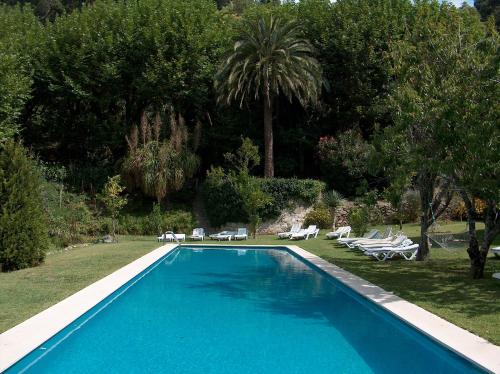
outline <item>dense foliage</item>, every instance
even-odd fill
[[[87,4],[56,0],[31,0],[31,5],[0,5],[0,143],[12,138],[19,139],[44,163],[54,164],[57,176],[48,178],[45,199],[51,237],[68,244],[88,234],[112,230],[112,220],[98,217],[95,198],[110,176],[121,174],[131,198],[127,214],[117,219],[131,228],[122,231],[152,233],[177,225],[164,219],[178,203],[191,205],[200,185],[211,223],[218,226],[230,221],[247,221],[277,216],[295,200],[314,205],[325,188],[338,190],[349,199],[364,196],[383,196],[392,203],[399,222],[421,217],[420,260],[429,255],[426,233],[455,197],[460,196],[463,205],[452,203],[460,217],[467,216],[471,240],[469,250],[475,277],[481,277],[487,252],[493,238],[500,233],[499,149],[499,92],[498,3],[484,0],[457,8],[446,2],[427,0],[303,0],[295,2],[185,0],[145,0],[138,2],[99,1]],[[480,244],[475,231],[475,218],[485,219],[485,237]],[[226,155],[238,148],[243,137],[248,159]],[[185,229],[192,225],[187,212],[178,215]],[[336,197],[328,207],[331,219],[335,217]],[[360,211],[351,218],[361,222],[366,214]],[[476,201],[485,202],[480,216],[476,210]],[[260,153],[262,149],[265,167],[257,166]],[[262,174],[279,178],[257,178]]]
[[[41,193],[48,225],[49,238],[55,247],[65,247],[69,245],[79,243],[104,231],[106,222],[98,218],[95,211],[89,204],[88,197],[82,194],[77,194],[67,191],[61,190],[59,185],[53,182],[44,181],[42,184]]]
[[[360,194],[366,191],[368,186],[369,168],[370,146],[363,138],[358,129],[350,129],[340,134],[336,137],[327,136],[319,138],[318,149],[318,154],[320,161],[320,167],[324,175],[325,180],[337,190],[346,195],[352,195],[353,190]]]
[[[418,259],[426,258],[429,253],[427,232],[436,219],[445,211],[451,201],[453,186],[460,190],[465,199],[467,193],[477,196],[488,195],[492,216],[497,217],[499,190],[499,156],[491,149],[498,149],[498,85],[499,59],[498,36],[491,21],[487,24],[481,23],[475,11],[469,8],[459,10],[448,4],[424,3],[415,8],[416,21],[406,38],[392,44],[391,51],[395,81],[388,103],[393,109],[393,124],[384,130],[380,139],[380,145],[386,166],[386,174],[399,185],[412,178],[420,196],[421,216],[421,238]],[[469,251],[476,277],[481,277],[489,243],[479,251],[472,222],[469,226],[471,241]],[[500,232],[500,220],[494,219],[486,223],[486,239]]]
[[[493,17],[497,30],[500,30],[500,3],[496,0],[475,0],[474,5],[478,11],[481,16],[482,20],[486,20],[490,17]]]
[[[58,19],[42,28],[40,41],[43,51],[35,62],[33,94],[25,109],[24,138],[43,158],[60,160],[70,167],[68,180],[71,184],[93,191],[99,189],[109,175],[116,174],[116,162],[124,156],[127,148],[125,138],[133,126],[139,123],[144,112],[169,116],[167,110],[172,106],[176,112],[183,115],[190,130],[199,122],[207,124],[210,118],[208,111],[215,101],[212,93],[212,79],[220,56],[225,49],[230,34],[227,30],[227,23],[210,0],[183,1],[175,0],[147,1],[137,2],[101,1]]]
[[[48,233],[40,191],[41,178],[36,169],[35,164],[20,145],[12,141],[9,141],[0,146],[0,267],[2,271],[16,270],[37,265],[43,261],[48,247]]]
[[[368,138],[377,124],[390,124],[387,108],[379,102],[387,92],[391,77],[388,57],[389,41],[402,37],[405,24],[412,9],[411,2],[406,0],[362,1],[346,0],[335,4],[325,0],[305,0],[296,4],[276,5],[250,5],[241,9],[242,18],[233,16],[234,6],[219,11],[211,0],[180,1],[176,0],[121,2],[104,0],[59,17],[52,22],[38,23],[26,6],[23,11],[6,6],[1,8],[2,25],[13,25],[5,29],[9,46],[0,42],[0,47],[26,59],[13,58],[26,67],[22,70],[6,61],[9,68],[0,74],[0,79],[6,79],[17,87],[7,91],[12,98],[6,117],[19,124],[24,140],[42,159],[61,162],[68,167],[68,184],[93,193],[101,188],[107,177],[118,173],[117,166],[128,150],[125,137],[145,112],[152,118],[156,112],[168,119],[170,108],[184,117],[189,133],[195,136],[201,161],[199,175],[204,177],[206,169],[223,161],[223,154],[236,148],[241,135],[251,137],[263,150],[260,126],[264,113],[252,109],[261,107],[260,102],[249,103],[247,112],[234,107],[220,108],[215,106],[214,77],[223,55],[231,50],[233,37],[241,28],[241,20],[255,20],[261,15],[275,14],[285,22],[300,19],[299,37],[315,46],[313,56],[320,62],[328,90],[324,91],[319,106],[304,109],[298,100],[277,96],[273,107],[275,174],[284,177],[319,177],[321,173],[315,151],[321,136],[332,135],[357,125],[363,137]]]
[[[268,206],[264,212],[264,217],[271,217],[276,216],[284,210],[291,207],[291,204],[296,203],[301,203],[307,205],[312,205],[317,202],[325,188],[325,184],[317,180],[309,179],[294,179],[276,178],[272,179],[265,178],[260,179],[263,191],[267,193],[273,197],[273,203]]]
[[[304,227],[311,225],[315,225],[321,229],[328,229],[332,227],[332,218],[330,213],[326,206],[320,204],[320,205],[316,206],[310,211],[306,215],[304,218]]]
[[[41,27],[29,9],[22,9],[18,6],[11,7],[0,4],[0,141],[11,137],[18,132],[20,125],[19,118],[28,100],[31,96],[33,62],[39,48],[37,35],[41,32]]]
[[[214,226],[220,226],[227,222],[237,222],[246,221],[248,218],[242,208],[243,202],[241,197],[232,179],[220,168],[214,168],[208,174],[203,187],[203,195],[208,217]],[[310,205],[314,204],[320,198],[321,194],[325,187],[324,183],[319,181],[310,179],[256,178],[264,192],[270,196],[270,202],[260,209],[262,218],[270,218],[278,216],[284,210],[290,208],[296,203]]]

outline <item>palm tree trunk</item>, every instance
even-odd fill
[[[270,100],[265,100],[264,107],[264,149],[265,157],[264,172],[264,176],[270,178],[274,177],[274,171],[273,148],[273,138],[272,115],[272,99],[268,99]]]

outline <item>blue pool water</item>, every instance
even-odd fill
[[[476,373],[480,370],[346,288],[337,281],[309,266],[285,250],[271,249],[196,249],[184,247],[169,254],[16,364],[7,372],[60,373],[158,373],[340,373]]]

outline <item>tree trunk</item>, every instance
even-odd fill
[[[403,227],[403,203],[401,200],[401,203],[399,205],[399,214],[398,212],[399,218],[399,230],[402,231]]]
[[[419,261],[425,260],[429,255],[429,240],[427,236],[427,229],[431,226],[433,219],[431,208],[432,208],[434,185],[434,177],[430,172],[422,171],[418,177],[418,187],[420,195],[421,205],[420,237],[419,249],[417,253],[416,260]]]
[[[469,246],[467,250],[471,262],[470,269],[470,274],[473,279],[478,279],[483,278],[486,261],[489,248],[494,239],[500,232],[500,219],[496,207],[496,203],[490,200],[487,202],[487,206],[484,213],[484,218],[485,228],[483,241],[480,247],[476,236],[475,216],[476,214],[474,202],[465,191],[461,191],[461,195],[467,212],[467,217],[469,237]]]
[[[114,218],[112,218],[112,238],[113,242],[117,242],[116,237],[116,219]]]
[[[451,180],[442,178],[433,172],[424,168],[419,173],[417,177],[417,186],[420,194],[421,206],[421,234],[419,248],[416,259],[419,261],[426,259],[429,255],[429,249],[430,245],[427,233],[430,227],[445,211],[449,205],[452,197],[450,189]],[[437,185],[438,187],[438,193],[434,196]]]
[[[492,200],[487,200],[487,206],[484,213],[484,219],[485,227],[483,243],[478,251],[474,264],[471,258],[471,273],[474,279],[483,278],[487,255],[491,244],[495,238],[500,232],[500,218],[499,213],[496,207],[496,202]]]
[[[467,249],[468,254],[471,262],[470,271],[472,278],[475,279],[482,277],[482,273],[485,265],[481,265],[481,258],[478,240],[477,241],[475,214],[476,216],[475,207],[473,202],[465,191],[460,191],[467,213],[467,219],[469,239],[469,245]]]
[[[272,99],[266,99],[264,105],[264,149],[265,157],[264,172],[264,176],[270,178],[274,177],[274,171],[273,148],[273,138],[272,115]]]

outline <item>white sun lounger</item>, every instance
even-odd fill
[[[222,232],[215,234],[213,234],[209,236],[212,240],[216,240],[220,241],[222,240],[226,240],[230,241],[233,237],[233,236],[237,234],[237,232],[231,231],[222,231]]]
[[[340,244],[346,244],[366,239],[374,239],[378,237],[376,236],[380,236],[380,234],[379,230],[373,229],[366,234],[362,237],[356,237],[348,238],[350,237],[340,238],[336,241]]]
[[[192,235],[188,237],[192,240],[204,240],[204,236],[205,236],[203,228],[195,228],[194,230],[193,228]]]
[[[500,257],[500,245],[499,247],[495,247],[491,248],[492,251],[495,256]]]
[[[173,234],[169,233],[166,233],[162,235],[157,237],[158,242],[164,241],[168,241],[170,242],[178,240],[179,241],[185,241],[186,239],[186,234],[177,233]]]
[[[368,245],[377,244],[380,246],[387,244],[387,245],[391,243],[396,237],[388,237],[390,238],[380,239],[375,238],[373,239],[368,240],[363,239],[359,240],[359,239],[353,242],[346,242],[342,244],[344,244],[351,249],[355,249],[363,245]]]
[[[373,257],[379,261],[385,261],[392,258],[397,255],[399,255],[405,259],[405,260],[409,261],[413,260],[416,256],[418,252],[419,244],[412,244],[408,245],[404,245],[399,247],[387,247],[375,248],[365,251],[364,254]]]
[[[351,231],[351,227],[349,226],[343,226],[341,227],[340,227],[336,230],[332,232],[327,233],[326,236],[327,239],[341,238],[345,235],[348,238]]]
[[[389,242],[395,239],[397,235],[395,237],[392,233],[392,227],[387,227],[381,237],[379,232],[375,237],[371,238],[357,238],[357,240],[353,241],[351,241],[347,238],[343,238],[341,239],[346,241],[345,242],[340,244],[344,244],[348,247],[352,249],[365,242],[366,244],[377,243],[379,242],[382,243],[386,241]]]
[[[356,247],[372,246],[376,246],[380,247],[385,245],[386,244],[390,246],[394,244],[395,241],[397,245],[399,245],[398,241],[403,240],[407,238],[404,234],[400,233],[396,234],[398,235],[388,237],[384,239],[364,239],[351,243],[352,244],[351,248]]]
[[[237,234],[233,235],[233,238],[236,240],[244,240],[248,239],[247,229],[245,228],[238,228]]]
[[[360,250],[364,251],[375,248],[388,247],[395,248],[393,247],[398,247],[402,245],[404,245],[405,241],[409,239],[405,236],[397,236],[397,237],[392,240],[393,241],[385,242],[379,242],[364,244],[358,245],[357,248],[362,249]],[[406,242],[406,244],[411,244],[411,240],[410,243]]]
[[[310,225],[307,229],[303,229],[296,233],[292,234],[291,239],[297,240],[302,239],[308,240],[311,236],[312,237],[316,238],[319,232],[319,230],[316,225]]]
[[[301,229],[301,224],[297,223],[294,223],[291,228],[290,231],[286,232],[282,232],[277,234],[278,238],[281,239],[286,239],[291,237],[292,235],[293,234],[299,232]]]

